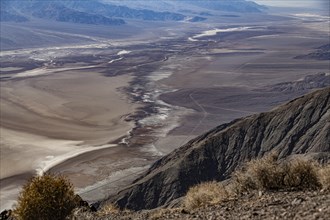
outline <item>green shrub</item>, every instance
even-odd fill
[[[17,219],[22,220],[62,220],[69,216],[71,212],[77,205],[76,199],[72,185],[65,177],[61,176],[57,176],[50,174],[46,174],[42,176],[37,176],[28,181],[23,187],[18,199],[18,203],[14,213]]]

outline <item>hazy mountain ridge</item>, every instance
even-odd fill
[[[52,1],[47,1],[37,0],[25,1],[7,0],[3,2],[5,12],[6,11],[11,11],[22,15],[26,18],[26,21],[35,18],[58,21],[63,22],[67,22],[87,24],[117,25],[125,24],[125,21],[121,19],[113,18],[99,14],[96,14],[87,12],[83,12],[73,9],[66,7],[66,5],[69,1],[58,0]],[[17,21],[13,19],[2,20],[0,21]],[[82,3],[83,1],[78,2]]]
[[[263,12],[261,11],[267,8],[264,6],[259,5],[256,3],[252,1],[238,0],[230,1],[232,0],[220,0],[222,1],[216,0],[207,0],[203,1],[195,0],[190,0],[191,4],[193,4],[200,7],[208,9],[219,10],[231,12],[243,12],[254,13]]]
[[[1,21],[7,21],[20,22],[24,22],[29,20],[26,17],[18,15],[19,14],[12,13],[2,10],[1,11]]]
[[[132,1],[129,3],[130,7],[141,9],[144,8],[151,8],[154,10],[164,10],[175,11],[181,8],[192,11],[197,10],[211,10],[231,12],[246,12],[250,13],[259,12],[263,11],[267,7],[259,5],[252,1],[240,0],[202,0],[204,1],[196,0],[155,0],[140,0],[138,1]],[[103,2],[107,2],[122,5],[126,5],[125,1],[117,0],[100,0]]]
[[[92,0],[90,1],[84,1],[80,2],[70,1],[65,2],[65,5],[70,8],[81,11],[86,12],[105,15],[105,16],[114,17],[127,18],[147,20],[162,21],[168,20],[179,21],[184,20],[185,16],[181,14],[169,12],[158,12],[150,10],[145,9],[141,10],[133,9],[126,6],[121,6],[110,4],[104,4],[98,1]]]
[[[4,0],[0,2],[0,21],[8,21],[21,22],[28,21],[28,19],[27,18],[23,16],[18,14],[10,5],[10,1],[8,0]]]
[[[160,12],[144,9],[142,10],[132,9],[128,7],[102,3],[96,0],[76,1],[66,1],[60,0],[48,1],[34,0],[21,2],[23,1],[8,0],[1,3],[5,16],[2,16],[1,21],[26,21],[26,18],[18,20],[18,14],[22,14],[31,19],[36,18],[66,22],[89,24],[116,25],[126,24],[122,18],[126,18],[146,20],[159,21],[171,20],[172,21],[183,21],[187,16],[178,13],[164,12]],[[9,13],[16,12],[13,14]]]
[[[83,12],[68,8],[64,6],[50,3],[50,4],[42,6],[39,10],[37,10],[33,11],[32,15],[35,17],[46,19],[54,20],[64,22],[80,23],[87,24],[92,24],[113,25],[120,25],[125,24],[125,21],[121,19],[115,19],[104,16],[103,15],[93,14]]]
[[[1,21],[7,21],[20,22],[35,18],[65,22],[89,24],[116,25],[126,24],[123,19],[134,19],[150,21],[183,21],[198,22],[206,20],[206,18],[189,14],[179,12],[182,8],[186,9],[191,8],[219,10],[221,11],[250,13],[251,12],[260,12],[265,8],[255,3],[243,0],[231,1],[221,0],[208,0],[203,2],[191,0],[178,2],[169,0],[151,1],[133,1],[89,0],[82,1],[64,0],[55,0],[51,1],[35,0],[26,1],[10,0],[5,0],[1,2]],[[192,14],[197,13],[192,10]]]
[[[329,87],[296,99],[271,111],[235,120],[227,124],[222,125],[192,140],[185,145],[159,160],[144,174],[129,187],[119,193],[117,197],[110,200],[116,201],[119,206],[135,210],[150,209],[166,204],[184,195],[191,186],[204,181],[215,180],[221,181],[228,178],[237,166],[243,162],[252,158],[259,157],[273,150],[278,151],[281,158],[291,155],[308,153],[314,156],[329,154],[330,148],[330,89]]]

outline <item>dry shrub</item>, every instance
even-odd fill
[[[117,214],[121,211],[120,210],[115,204],[109,203],[101,207],[101,209],[97,211],[99,212],[97,212],[98,216],[106,216],[110,214]]]
[[[323,189],[326,190],[330,191],[330,164],[329,164],[325,166],[324,166],[319,169],[319,174],[318,172],[319,179]]]
[[[163,218],[163,215],[169,212],[167,209],[158,209],[160,210],[156,210],[151,213],[150,218],[152,220],[158,220]]]
[[[207,205],[217,204],[224,200],[228,198],[229,195],[228,192],[222,184],[215,182],[207,182],[200,184],[190,188],[184,200],[184,204],[186,208],[190,210],[196,208]]]
[[[97,219],[92,211],[91,213],[89,209],[90,208],[84,207],[78,207],[80,208],[76,208],[72,210],[72,213],[69,219],[72,220],[92,220]]]
[[[63,176],[57,176],[50,174],[46,174],[44,175],[35,177],[29,180],[23,187],[18,199],[18,203],[14,213],[17,219],[28,220],[53,220],[55,219],[60,220],[64,219],[71,214],[71,211],[76,207],[75,196],[72,184]]]
[[[284,174],[283,171],[277,162],[277,156],[274,154],[270,154],[260,159],[250,160],[245,166],[233,173],[233,179],[234,191],[239,194],[239,193],[252,190],[261,189],[277,189],[282,188],[283,184],[283,178]]]
[[[281,164],[281,168],[282,168],[285,175],[284,176],[283,182],[284,184],[284,188],[288,188],[301,190],[308,189],[315,189],[320,188],[321,185],[318,176],[318,172],[319,166],[313,161],[309,161],[301,159],[295,159],[287,163]]]
[[[291,161],[278,163],[276,154],[270,154],[260,159],[252,160],[245,165],[243,169],[237,170],[233,175],[233,179],[234,191],[239,194],[243,192],[254,190],[268,190],[291,189],[297,190],[310,189],[316,189],[320,187],[320,184],[318,176],[318,165],[313,162],[300,159],[296,159]]]
[[[173,209],[167,208],[160,208],[162,209],[157,209],[153,210],[150,214],[150,217],[147,219],[156,220],[160,220],[164,219],[164,215],[166,216],[167,214],[167,216],[171,214],[172,213],[179,212],[181,210],[182,212],[182,209],[174,208]]]

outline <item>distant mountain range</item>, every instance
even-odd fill
[[[191,11],[201,9],[206,9],[218,11],[233,12],[249,12],[247,13],[256,12],[260,12],[267,8],[266,7],[259,5],[252,1],[240,0],[138,0],[134,1],[129,1],[129,7],[138,8],[138,9],[147,8],[155,10],[159,10],[178,11],[189,10]],[[101,1],[117,5],[128,5],[128,1],[122,0],[103,0]]]
[[[62,22],[69,22],[76,23],[91,24],[114,25],[120,25],[125,24],[125,21],[121,19],[116,19],[99,14],[95,13],[91,13],[84,11],[80,11],[73,8],[68,7],[64,5],[51,2],[44,4],[40,5],[36,5],[37,10],[32,11],[31,15],[38,18],[54,20]]]
[[[225,11],[232,12],[249,12],[247,13],[256,12],[260,12],[265,9],[266,9],[266,7],[259,5],[252,1],[238,0],[202,0],[204,1],[196,0],[189,0],[190,4],[191,4],[204,8],[208,9]]]
[[[1,16],[0,14],[1,18],[1,21],[4,22],[8,21],[19,22],[24,22],[29,20],[26,17],[22,16],[21,16],[15,13],[11,13],[7,11],[3,10],[1,10]]]
[[[82,0],[78,1],[72,0],[54,0],[50,1],[44,0],[28,0],[24,1],[14,0],[1,0],[1,21],[6,22],[10,21],[15,22],[22,22],[34,19],[40,19],[64,22],[80,23],[84,24],[117,25],[122,25],[126,23],[125,19],[133,19],[151,21],[179,21],[198,22],[206,20],[206,17],[189,15],[178,11],[193,7],[203,9],[207,9],[236,12],[261,12],[263,7],[253,2],[242,0],[228,1],[230,0],[211,0],[199,1],[195,0],[181,1],[167,0],[149,1],[145,0],[141,1],[136,1],[96,0]]]

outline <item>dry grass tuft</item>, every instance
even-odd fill
[[[274,154],[270,154],[263,157],[264,158],[249,161],[243,168],[236,171],[233,175],[233,188],[237,194],[247,191],[259,189],[275,189],[282,188],[283,179],[284,175],[283,171],[277,162],[277,156]]]
[[[98,209],[97,215],[100,216],[106,216],[112,214],[117,214],[121,211],[120,210],[115,204],[110,203],[105,205],[99,210]]]
[[[74,220],[94,220],[94,219],[96,220],[96,218],[94,214],[95,213],[90,212],[89,208],[85,207],[78,207],[80,208],[76,208],[73,210],[71,215],[69,219],[68,217],[67,219]]]
[[[284,174],[283,183],[283,188],[288,188],[301,190],[308,189],[312,189],[314,190],[320,188],[321,186],[318,175],[319,166],[316,162],[300,159],[295,159],[293,160],[288,162],[280,165],[281,169],[283,169],[283,176]]]
[[[153,220],[157,220],[162,219],[164,214],[168,213],[169,212],[165,209],[161,209],[159,210],[155,210],[152,214],[151,212],[150,219]]]
[[[225,187],[220,183],[214,182],[206,182],[201,184],[200,184],[190,188],[184,200],[184,206],[189,210],[203,206],[208,205],[217,204],[224,200],[228,198],[229,194]]]
[[[319,169],[319,174],[318,172],[320,182],[322,186],[323,189],[326,190],[330,191],[330,164],[329,164],[325,166],[324,166]]]
[[[289,189],[293,190],[316,189],[321,187],[320,181],[318,175],[319,166],[313,162],[301,159],[296,159],[286,162],[281,163],[277,161],[277,155],[271,154],[260,159],[256,159],[248,162],[244,168],[236,171],[233,175],[233,179],[234,191],[239,194],[243,192],[247,192],[253,190],[270,190]]]
[[[178,208],[163,208],[161,209],[157,209],[153,210],[150,214],[150,217],[147,219],[156,220],[160,220],[164,219],[164,214],[165,216],[170,214],[173,213],[182,211],[182,209]]]
[[[278,157],[274,152],[259,159],[254,159],[249,162],[242,168],[234,172],[231,183],[225,187],[222,183],[208,182],[190,188],[185,198],[184,203],[185,207],[189,210],[207,205],[217,204],[229,199],[229,197],[238,196],[243,193],[250,192],[256,190],[314,190],[319,189],[322,187],[326,190],[330,190],[330,165],[322,167],[315,162],[306,160],[299,158],[287,161],[281,162],[278,161]]]

